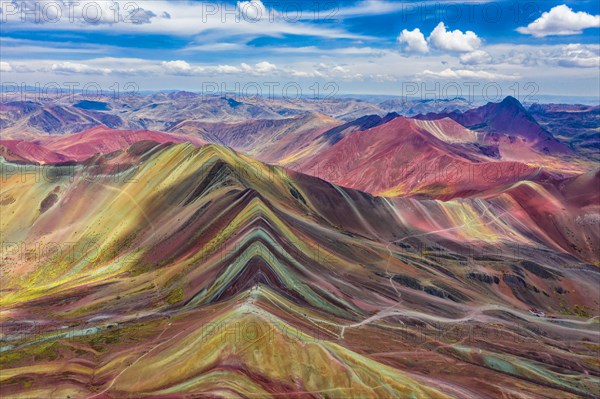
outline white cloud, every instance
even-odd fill
[[[428,39],[429,44],[436,49],[457,52],[474,52],[481,44],[481,39],[472,31],[463,32],[459,30],[447,31],[444,23],[441,21],[431,33]]]
[[[240,14],[241,18],[249,22],[257,22],[261,20],[269,18],[268,12],[262,1],[258,0],[252,0],[248,1],[237,1],[237,8]]]
[[[245,63],[241,64],[242,69],[245,73],[258,76],[267,74],[273,72],[277,69],[276,65],[270,63],[266,61],[263,61],[258,63],[253,66],[251,66]]]
[[[343,55],[370,56],[374,57],[382,55],[389,50],[380,49],[369,47],[352,47],[330,48],[320,48],[316,46],[290,47],[292,46],[264,46],[260,49],[270,52],[285,54],[287,57],[291,54],[312,54],[320,56]]]
[[[495,59],[497,64],[519,65],[531,67],[538,66],[542,63],[542,59],[544,56],[540,50],[536,51],[533,51],[529,49],[524,50],[520,49],[503,49],[500,53],[496,55]]]
[[[165,70],[165,72],[171,75],[182,76],[189,76],[202,74],[206,74],[210,75],[215,74],[230,74],[241,73],[245,64],[242,64],[242,68],[230,65],[202,66],[194,66],[183,60],[176,60],[174,61],[163,61],[161,64]]]
[[[425,8],[421,9],[421,7],[427,7],[435,8],[441,5],[439,0],[403,1],[394,0],[363,0],[356,2],[349,1],[347,2],[323,2],[323,8],[318,10],[321,17],[340,18],[350,18],[377,15],[392,14],[400,12],[409,13],[425,11]],[[494,2],[494,0],[463,0],[459,3],[479,5],[483,3]],[[344,3],[350,4],[347,8]]]
[[[320,78],[324,77],[322,73],[318,71],[307,71],[291,70],[290,72],[292,76],[300,78]]]
[[[215,72],[220,73],[228,74],[239,73],[243,70],[242,69],[238,67],[230,65],[217,65],[219,66],[213,68]],[[242,64],[242,68],[245,65],[247,64]]]
[[[326,9],[319,12],[324,16],[329,16],[335,18],[350,18],[371,15],[378,15],[394,13],[400,11],[404,11],[410,6],[405,3],[399,2],[394,2],[379,0],[365,0],[348,7],[340,7],[342,8],[335,7],[335,3],[331,3],[332,8],[328,10]]]
[[[194,66],[183,60],[176,60],[172,61],[163,61],[161,65],[166,73],[172,75],[187,76],[203,74],[213,75],[216,74],[237,74],[241,73],[250,74],[255,76],[259,76],[274,72],[278,68],[274,64],[264,61],[258,63],[252,66],[246,63],[242,63],[239,67],[232,65],[222,64],[214,66]]]
[[[510,46],[503,45],[497,46],[493,46],[487,50],[497,52],[494,56],[494,64],[519,65],[527,67],[539,67],[541,66],[579,68],[598,68],[600,65],[600,45],[590,44],[569,44],[567,45],[537,46]]]
[[[319,73],[320,73],[320,76],[325,77],[332,79],[339,79],[348,81],[353,80],[358,80],[363,78],[363,74],[353,71],[349,66],[330,64],[319,63],[319,64],[313,66],[313,69]]]
[[[288,14],[288,19],[282,18],[274,8],[283,6],[276,4],[268,10],[260,0],[237,1],[237,8],[224,2],[147,0],[133,2],[126,0],[103,1],[91,0],[81,0],[74,2],[63,0],[15,0],[1,2],[3,8],[9,8],[9,12],[1,12],[3,20],[3,32],[40,30],[47,29],[47,25],[52,24],[52,31],[82,31],[120,33],[127,32],[138,34],[169,34],[187,37],[205,34],[203,39],[217,42],[225,38],[233,38],[245,35],[251,37],[291,35],[306,35],[331,38],[366,39],[371,37],[351,33],[338,26],[315,23],[314,12],[304,12],[305,16],[312,15],[312,19],[304,21],[293,20],[294,9],[283,8]],[[27,11],[28,16],[24,22],[21,18],[21,9]],[[40,24],[35,21],[41,18]]]
[[[282,69],[286,72],[289,72],[292,76],[300,78],[311,78],[330,79],[338,81],[352,81],[363,80],[365,76],[363,73],[357,72],[355,65],[350,66],[344,65],[320,63],[316,64],[308,63],[303,70],[292,68]]]
[[[260,62],[255,65],[256,71],[257,73],[262,74],[272,72],[276,70],[277,69],[276,65],[270,63],[266,61],[261,61],[263,62]]]
[[[303,78],[307,78],[314,77],[314,76],[312,73],[303,71],[299,71],[293,70],[292,72],[291,70],[291,75],[295,77]]]
[[[404,29],[398,37],[398,43],[405,44],[404,51],[411,53],[428,53],[431,48],[444,51],[463,53],[471,53],[474,55],[465,57],[465,63],[476,63],[484,58],[483,52],[476,52],[481,44],[481,39],[472,31],[461,32],[460,30],[448,31],[444,23],[440,22],[434,29],[426,40],[420,29],[416,28],[411,31]]]
[[[208,44],[190,45],[185,47],[181,49],[181,51],[188,52],[214,52],[237,51],[241,51],[245,50],[245,45],[238,43],[206,43]]]
[[[348,68],[341,66],[338,65],[333,68],[332,69],[333,72],[339,73],[346,74],[350,72]]]
[[[563,4],[552,8],[551,10],[542,14],[538,19],[531,23],[526,27],[520,27],[516,30],[523,34],[529,34],[538,37],[543,37],[553,35],[570,35],[582,33],[583,29],[595,27],[600,27],[600,15],[594,15],[584,12],[575,12],[569,7]]]
[[[80,0],[76,2],[51,0],[24,0],[3,2],[2,9],[5,14],[3,22],[20,20],[24,14],[27,21],[34,21],[38,24],[56,24],[66,20],[71,24],[79,24],[96,26],[104,24],[109,25],[124,23],[133,25],[150,24],[152,18],[158,17],[153,11],[145,9],[134,3],[122,0],[105,1],[87,0]],[[147,2],[146,6],[151,6],[151,3]],[[162,18],[166,17],[164,12]]]
[[[469,53],[462,54],[459,58],[461,64],[468,65],[488,64],[492,61],[492,57],[485,51],[481,50],[477,50]]]
[[[559,66],[567,67],[594,68],[600,67],[600,46],[587,46],[580,44],[570,44],[563,47],[561,53],[557,58],[557,62]]]
[[[10,63],[13,73],[28,73],[28,79],[43,82],[73,82],[73,75],[57,75],[52,70],[52,65],[66,62],[81,63],[96,69],[110,69],[111,73],[107,75],[86,75],[106,88],[118,81],[121,85],[134,80],[142,90],[199,88],[198,82],[219,82],[230,88],[241,82],[278,82],[282,85],[277,90],[292,80],[299,83],[307,93],[315,82],[319,82],[320,93],[331,92],[325,83],[334,82],[339,93],[353,93],[357,92],[391,94],[399,85],[388,83],[413,81],[419,77],[430,87],[437,81],[496,83],[503,85],[503,90],[517,79],[521,82],[536,82],[542,92],[569,95],[597,96],[598,78],[598,66],[592,67],[598,58],[600,46],[587,44],[574,45],[554,44],[514,44],[504,43],[487,45],[480,48],[490,54],[492,62],[484,67],[470,67],[459,64],[460,52],[453,58],[440,51],[432,51],[426,56],[413,57],[408,63],[406,56],[395,49],[386,50],[376,59],[369,55],[359,56],[334,53],[330,56],[292,57],[288,54],[280,55],[265,51],[264,58],[249,58],[246,62],[251,70],[256,70],[256,64],[265,60],[277,66],[274,72],[260,76],[251,74],[242,69],[240,62],[229,64],[223,61],[201,63],[183,56],[163,59],[165,63],[177,60],[186,62],[171,64],[171,73],[160,60],[152,59],[106,57],[82,59],[78,58],[63,60],[59,53],[55,59],[33,58],[29,59],[2,57],[2,61]],[[25,71],[24,66],[34,66],[35,70]],[[179,75],[173,74],[173,70],[180,71]]]
[[[448,68],[439,72],[435,72],[430,70],[426,70],[417,76],[424,77],[430,77],[446,79],[472,79],[495,80],[511,80],[518,79],[519,75],[509,75],[478,70],[471,70],[463,69],[455,70]]]
[[[413,30],[409,31],[405,28],[398,37],[398,42],[406,45],[404,49],[406,52],[425,53],[429,52],[429,48],[424,36],[418,27]]]
[[[173,61],[163,61],[161,64],[165,69],[167,73],[174,75],[193,75],[197,68],[193,68],[188,62],[181,60],[175,60]]]
[[[7,62],[1,61],[0,62],[0,72],[10,72],[13,70],[11,64]]]
[[[70,75],[68,74],[84,74],[88,75],[93,74],[100,74],[104,75],[109,74],[112,72],[110,68],[102,68],[91,66],[86,64],[67,62],[56,63],[52,65],[51,70],[58,74]]]

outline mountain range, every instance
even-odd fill
[[[412,118],[388,110],[373,113],[368,103],[354,100],[310,101],[287,108],[210,100],[206,104],[186,92],[135,97],[128,102],[85,102],[75,106],[3,103],[0,115],[8,133],[0,142],[0,219],[2,250],[0,269],[0,376],[2,396],[111,398],[266,397],[495,398],[501,397],[590,398],[600,395],[598,268],[600,264],[600,171],[582,142],[568,143],[563,137],[586,135],[576,130],[554,135],[565,106],[527,109],[512,98],[469,110],[435,109]],[[103,123],[94,114],[114,115],[131,106],[114,125]],[[581,115],[589,124],[594,111],[586,108]],[[55,117],[38,123],[46,111]],[[191,115],[200,108],[208,113]]]

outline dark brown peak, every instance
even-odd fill
[[[506,96],[500,103],[501,105],[508,106],[515,106],[524,109],[522,105],[515,97],[511,96]]]
[[[390,112],[382,118],[382,123],[386,123],[400,116],[402,116],[396,112]]]

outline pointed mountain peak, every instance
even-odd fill
[[[483,112],[484,118],[491,118],[495,120],[513,119],[519,115],[527,119],[533,124],[537,125],[534,119],[518,100],[512,96],[506,96],[501,102],[497,103],[490,102],[479,108],[465,112],[466,114],[471,113]]]
[[[525,110],[521,103],[515,97],[511,96],[506,96],[500,103],[501,106],[505,106],[516,107],[520,109]]]
[[[506,104],[510,103],[519,104],[521,103],[514,97],[512,96],[508,96],[504,98],[501,103],[506,103]]]

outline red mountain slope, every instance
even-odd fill
[[[68,161],[68,157],[50,150],[39,144],[20,140],[0,140],[0,156],[4,157],[7,161],[18,162],[44,164],[57,163]]]
[[[523,163],[498,161],[483,155],[477,145],[469,143],[455,143],[460,140],[467,141],[464,131],[457,130],[461,135],[456,137],[453,144],[441,140],[420,126],[421,122],[403,117],[399,117],[387,123],[346,137],[331,147],[316,155],[303,159],[301,165],[302,172],[314,175],[337,184],[366,191],[375,194],[392,196],[405,194],[433,196],[442,200],[458,196],[467,196],[473,193],[506,187],[524,179],[540,180],[551,175]],[[453,129],[449,129],[446,134],[451,134]]]
[[[69,159],[80,161],[84,160],[98,153],[105,154],[126,148],[137,142],[149,140],[159,143],[165,143],[170,142],[177,143],[190,142],[196,145],[202,145],[206,143],[202,139],[160,132],[144,130],[137,131],[125,130],[115,130],[103,126],[101,127],[96,127],[81,133],[63,136],[50,136],[44,137],[36,141],[37,144],[41,144],[48,149],[64,155]]]

